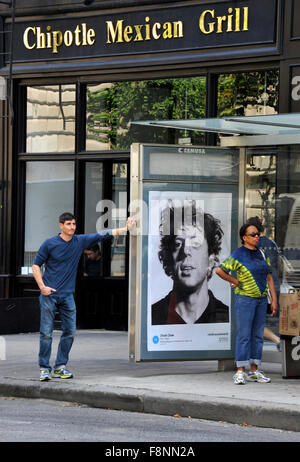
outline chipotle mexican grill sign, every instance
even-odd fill
[[[200,3],[182,7],[167,7],[143,11],[118,13],[74,18],[66,17],[51,19],[50,15],[47,19],[22,22],[16,22],[14,36],[14,61],[23,61],[110,56],[126,54],[151,53],[244,46],[259,44],[271,44],[275,42],[276,29],[277,0],[243,0],[211,4]]]

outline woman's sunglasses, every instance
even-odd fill
[[[253,237],[257,237],[255,236],[260,237],[260,233],[250,233],[248,234],[246,235],[248,236]]]

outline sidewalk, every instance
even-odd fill
[[[44,383],[39,382],[39,369],[37,364],[39,333],[4,336],[6,349],[6,360],[0,360],[0,395],[17,397],[50,399],[81,403],[96,407],[169,415],[189,416],[197,418],[282,429],[300,431],[300,380],[283,379],[279,353],[270,345],[264,353],[263,369],[272,379],[270,384],[248,383],[244,386],[234,385],[232,379],[233,371],[218,372],[218,361],[134,363],[128,361],[128,341],[127,332],[117,332],[97,330],[84,330],[78,331],[72,350],[68,366],[75,376],[70,380],[55,379]],[[60,331],[54,331],[53,356],[56,352]],[[271,359],[278,362],[267,362]]]

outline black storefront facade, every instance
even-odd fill
[[[57,216],[65,210],[75,211],[79,233],[93,232],[106,226],[122,226],[128,214],[130,182],[130,145],[135,142],[217,146],[220,140],[215,133],[191,132],[135,126],[130,122],[153,119],[174,119],[299,112],[300,66],[299,42],[300,38],[300,6],[294,0],[204,1],[159,2],[155,4],[147,1],[95,1],[89,6],[80,1],[27,1],[25,8],[16,0],[11,7],[0,4],[3,29],[1,79],[4,94],[1,103],[0,226],[0,292],[3,334],[36,329],[38,321],[38,290],[30,271],[35,252],[43,240],[57,232]],[[98,273],[88,274],[87,256],[83,255],[78,272],[76,295],[78,311],[78,328],[128,329],[128,236],[102,246]],[[245,169],[245,216],[264,214],[270,233],[283,248],[285,236],[283,232],[286,216],[282,212],[292,198],[278,201],[279,196],[298,194],[298,151],[296,147],[281,149],[267,148],[249,151]]]

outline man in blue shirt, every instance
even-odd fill
[[[37,253],[32,268],[34,277],[41,291],[40,298],[41,317],[40,322],[40,348],[39,355],[40,381],[49,381],[53,376],[66,379],[74,376],[66,368],[76,329],[76,307],[73,295],[75,288],[77,266],[83,251],[94,243],[125,233],[133,228],[135,224],[134,220],[129,217],[124,228],[106,229],[99,233],[75,235],[76,227],[76,221],[74,215],[70,213],[63,213],[59,218],[59,225],[61,233],[44,241]],[[51,352],[54,321],[56,309],[59,310],[62,323],[62,333],[58,347],[57,355],[53,373],[51,374],[50,358]],[[40,267],[45,263],[45,270],[43,276]]]

